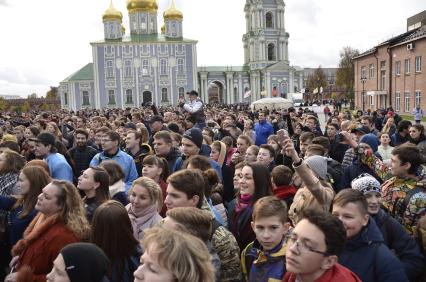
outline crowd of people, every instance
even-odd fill
[[[0,281],[153,281],[207,282],[214,281],[340,281],[375,281],[416,282],[425,280],[426,224],[426,139],[424,125],[403,119],[391,109],[365,112],[327,108],[325,126],[309,108],[268,109],[253,111],[243,104],[214,106],[202,103],[196,91],[187,92],[187,101],[179,98],[179,105],[159,108],[149,103],[139,108],[45,112],[1,113],[0,119]]]

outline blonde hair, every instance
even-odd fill
[[[71,183],[67,181],[59,180],[54,180],[50,183],[58,188],[57,196],[57,204],[62,207],[61,211],[59,213],[59,217],[75,235],[84,240],[89,237],[89,233],[90,229],[85,213],[86,213],[82,200],[76,187]]]
[[[215,281],[214,270],[211,260],[211,256],[205,244],[199,239],[189,234],[171,230],[167,230],[160,227],[155,227],[146,231],[143,239],[142,244],[146,252],[153,254],[158,258],[158,263],[164,268],[171,272],[175,281],[180,282],[211,282]]]
[[[128,193],[132,193],[135,186],[138,185],[146,189],[147,190],[151,200],[151,204],[156,204],[158,207],[158,211],[161,211],[163,204],[163,200],[162,191],[159,185],[153,180],[147,177],[140,177],[133,181],[130,191]]]

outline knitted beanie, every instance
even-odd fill
[[[319,177],[320,178],[324,180],[327,180],[327,160],[325,157],[317,155],[313,155],[304,160],[309,167],[309,168],[313,170]]]
[[[351,185],[352,189],[358,190],[359,191],[365,195],[366,194],[370,192],[376,192],[380,193],[381,189],[381,186],[378,180],[369,174],[367,173],[363,173],[353,180],[352,179]]]
[[[359,142],[360,143],[364,143],[369,145],[375,154],[376,151],[377,153],[378,147],[378,139],[376,135],[370,133],[362,136]]]
[[[191,141],[199,148],[201,148],[203,142],[203,138],[201,130],[197,128],[193,128],[189,129],[184,133],[183,138],[189,139]]]
[[[65,269],[69,277],[71,282],[79,282],[83,281],[88,282],[100,282],[107,274],[109,260],[101,249],[96,245],[89,243],[76,243],[65,246],[60,253],[62,254],[65,264]]]

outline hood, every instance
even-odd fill
[[[360,233],[353,238],[347,241],[346,245],[348,250],[353,250],[363,246],[372,244],[373,243],[380,243],[378,242],[384,243],[384,240],[380,230],[379,229],[376,224],[374,219],[370,217],[367,226],[361,229]]]
[[[207,157],[210,158],[211,149],[209,145],[205,144],[202,144],[200,150],[199,155],[202,155]]]

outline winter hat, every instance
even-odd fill
[[[75,243],[65,246],[60,253],[62,254],[65,264],[65,269],[69,277],[71,282],[79,282],[83,281],[88,282],[100,282],[107,274],[109,260],[101,249],[95,245],[90,243]]]
[[[317,155],[313,155],[304,160],[309,167],[309,168],[313,170],[321,179],[326,180],[327,180],[327,160],[325,157]]]
[[[190,129],[189,129],[184,133],[183,138],[189,139],[190,140],[199,148],[201,148],[203,141],[202,131],[197,128],[192,128]]]
[[[378,149],[378,140],[377,136],[371,133],[370,133],[362,136],[359,142],[360,143],[365,143],[369,145],[373,151],[375,153]]]
[[[380,193],[381,189],[381,186],[378,180],[371,175],[367,173],[363,173],[353,180],[352,179],[351,185],[352,189],[354,189],[359,191],[365,195],[366,194],[370,192],[376,192]]]

